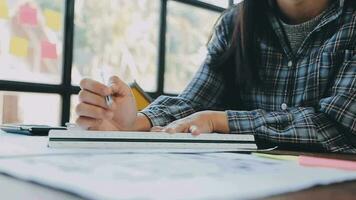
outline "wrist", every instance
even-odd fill
[[[227,114],[225,112],[221,111],[212,111],[211,116],[212,118],[213,132],[222,133],[228,134],[230,132],[228,122]]]
[[[132,130],[133,131],[151,131],[149,130],[153,127],[152,126],[150,119],[145,115],[141,113],[138,113],[133,127]]]

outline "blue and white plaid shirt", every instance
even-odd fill
[[[356,138],[356,10],[353,0],[338,0],[325,14],[317,26],[307,37],[295,55],[291,50],[278,19],[270,13],[270,22],[279,40],[260,41],[260,48],[262,65],[261,69],[263,84],[270,87],[258,88],[252,88],[243,92],[226,85],[222,74],[216,72],[213,60],[219,58],[228,47],[236,14],[238,8],[234,8],[226,12],[216,27],[212,40],[208,43],[208,55],[201,67],[185,90],[178,97],[161,96],[142,112],[150,119],[153,126],[164,126],[175,120],[180,119],[199,111],[206,110],[223,110],[227,113],[230,132],[234,134],[254,134],[258,140],[283,147],[290,148],[298,148],[302,150],[320,150],[330,152],[343,152],[356,153],[356,143],[351,142]],[[239,93],[241,99],[233,106],[224,105],[224,97],[232,93]]]

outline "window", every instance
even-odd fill
[[[77,85],[84,76],[94,78],[100,81],[100,71],[104,68],[109,73],[118,75],[125,81],[129,83],[135,80],[146,90],[152,92],[156,90],[158,46],[159,20],[159,0],[101,0],[99,4],[97,0],[80,0],[76,1],[75,20],[74,60],[72,74],[73,84]]]
[[[206,48],[206,44],[211,33],[215,22],[220,15],[220,13],[200,8],[196,8],[192,6],[173,1],[169,1],[168,4],[167,28],[166,57],[166,64],[164,90],[165,93],[171,93],[176,94],[180,92],[184,89],[200,66],[207,53]]]
[[[202,0],[200,1],[204,2],[214,5],[219,6],[225,8],[227,8],[229,4],[229,3],[228,1],[218,0]]]
[[[0,90],[7,89],[6,84],[9,81],[13,81],[33,83],[48,84],[58,85],[61,84],[62,70],[63,22],[64,0],[0,0],[0,86]],[[59,125],[61,113],[60,111],[61,105],[59,94],[48,94],[54,92],[49,90],[48,93],[10,92],[0,91],[0,123],[31,123],[55,125]],[[25,88],[18,84],[16,90],[22,91]],[[16,84],[10,85],[16,87]],[[21,84],[24,86],[28,84]]]
[[[239,3],[244,0],[234,0],[234,2],[232,3],[237,4]]]
[[[55,94],[44,94],[21,92],[0,92],[0,113],[3,113],[0,117],[2,123],[16,123],[39,124],[46,124],[55,126],[60,124],[60,96]]]
[[[143,89],[147,91],[154,97],[164,94],[177,94],[184,88],[198,68],[205,56],[205,46],[215,21],[226,8],[237,0],[104,0],[100,1],[94,0],[0,0],[0,123],[30,123],[56,125],[75,120],[74,106],[78,102],[77,97],[79,81],[84,77],[89,77],[100,80],[100,72],[102,68],[112,74],[118,75],[126,82],[137,81]]]
[[[75,112],[75,104],[76,106],[79,102],[78,95],[72,95],[71,98],[71,104],[70,117],[70,121],[71,123],[75,123],[76,118],[78,117],[76,113]]]
[[[2,14],[0,14],[0,79],[5,80],[58,84],[61,82],[62,52],[63,31],[62,26],[63,0],[34,0],[30,1],[14,0],[0,0]]]

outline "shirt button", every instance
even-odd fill
[[[281,105],[281,109],[285,111],[285,109],[286,111],[288,107],[286,103],[282,103]]]
[[[292,67],[293,66],[293,62],[291,61],[288,62],[288,67]]]

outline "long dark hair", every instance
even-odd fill
[[[228,48],[222,56],[220,61],[220,67],[223,71],[229,80],[233,80],[234,87],[238,86],[240,89],[253,87],[261,84],[261,78],[259,72],[261,57],[259,50],[259,41],[264,37],[270,37],[273,33],[267,14],[275,5],[273,0],[245,0],[237,6],[230,9],[238,9],[233,30],[233,34],[231,36]]]

